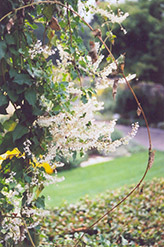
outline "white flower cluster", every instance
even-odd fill
[[[53,74],[53,80],[54,82],[58,82],[63,80],[63,74],[64,76],[65,80],[69,81],[70,76],[68,72],[68,67],[72,64],[73,58],[71,54],[70,54],[66,51],[66,47],[64,47],[59,41],[57,44],[57,49],[59,54],[59,58],[61,59],[56,59],[57,66],[53,68],[54,73]]]
[[[93,98],[88,100],[88,103],[84,104],[82,103],[78,103],[73,106],[72,111],[74,113],[64,112],[60,113],[56,116],[49,118],[40,118],[38,121],[39,125],[44,126],[51,126],[50,130],[53,137],[53,143],[49,151],[49,157],[53,158],[59,150],[66,156],[69,156],[70,152],[80,150],[86,151],[96,145],[96,142],[101,135],[108,135],[110,139],[111,130],[113,129],[114,121],[108,129],[104,124],[99,126],[95,123],[93,113],[98,110],[102,110],[102,104],[98,102],[95,98]]]
[[[23,144],[24,148],[23,148],[25,153],[27,156],[31,156],[32,154],[30,148],[31,144],[32,144],[30,140],[26,140]]]
[[[22,221],[21,219],[16,217],[11,218],[7,218],[6,216],[2,222],[2,230],[1,230],[3,234],[5,234],[4,240],[7,241],[10,239],[14,240],[15,244],[19,243],[20,237],[22,242],[25,238],[25,232],[20,235],[20,230],[23,225],[22,226]]]
[[[100,77],[96,78],[96,89],[97,91],[103,89],[104,89],[110,86],[111,87],[113,87],[114,81],[114,79],[110,79],[104,74],[109,71],[110,71],[110,67],[112,70],[112,67],[114,63],[111,64],[111,65],[111,68],[110,65],[109,66],[109,70],[107,68],[108,66],[105,68],[104,68],[102,73],[103,77],[102,78]],[[136,74],[128,74],[130,75],[126,76],[126,80],[129,82],[135,78],[136,76]],[[119,78],[118,81],[119,84],[124,84],[126,83],[125,78]]]
[[[96,90],[103,89],[104,89],[110,86],[111,87],[113,86],[114,80],[109,78],[110,75],[117,70],[117,66],[115,62],[114,61],[109,63],[108,63],[101,71],[99,67],[104,57],[104,55],[100,54],[98,57],[97,61],[94,63],[93,64],[90,56],[84,57],[79,58],[89,65],[85,68],[79,65],[79,68],[83,70],[89,75],[92,77],[93,75],[93,73],[96,77],[95,82],[96,80]],[[133,80],[136,76],[136,74],[129,74],[126,78],[127,81],[129,81]],[[95,50],[98,55],[99,53],[100,46],[99,42],[95,42]],[[119,84],[123,84],[126,83],[125,79],[123,78],[119,78],[118,82]]]
[[[132,129],[132,133],[117,142],[112,143],[111,138],[111,134],[114,130],[116,119],[108,123],[95,121],[94,116],[95,112],[103,109],[103,104],[99,102],[93,97],[85,104],[78,102],[74,105],[73,104],[72,112],[62,112],[55,116],[47,118],[41,117],[38,121],[38,125],[43,126],[50,127],[50,131],[53,137],[53,141],[49,149],[48,157],[48,161],[54,158],[58,152],[62,152],[65,157],[69,157],[73,151],[81,151],[85,152],[92,148],[96,148],[106,153],[113,151],[115,151],[116,147],[129,142],[136,132],[138,128],[138,124],[135,124]]]
[[[93,12],[92,14],[90,10],[91,8],[96,6],[96,2],[95,0],[85,1],[78,0],[78,11],[79,15],[85,19],[85,21],[89,22],[91,21],[93,17]]]
[[[110,11],[108,11],[105,9],[100,8],[98,7],[92,8],[92,12],[95,14],[99,14],[107,18],[109,22],[110,21],[112,23],[116,23],[121,24],[129,15],[128,13],[124,13],[121,11],[119,11],[119,14],[115,15],[111,9],[109,4],[108,7]]]
[[[67,67],[70,63],[71,65],[72,57],[67,51],[66,52],[63,46],[59,43],[58,43],[57,47],[59,54],[60,58],[60,62],[59,60],[56,61],[58,66],[61,67]]]
[[[130,75],[126,76],[126,79],[128,82],[134,79],[135,77],[136,79],[136,74],[128,74]],[[124,78],[120,78],[118,82],[121,83],[125,83],[125,79]]]
[[[43,46],[41,41],[39,39],[34,46],[32,47],[34,48],[29,49],[29,53],[31,58],[32,59],[38,55],[39,54],[44,54],[46,56],[50,56],[54,54],[55,54],[56,50],[51,50],[48,46],[44,45],[46,46]]]
[[[72,95],[72,94],[80,96],[82,93],[82,91],[78,88],[75,87],[75,83],[73,82],[69,82],[69,84],[66,90],[68,94],[68,95]]]
[[[26,226],[29,229],[33,228],[40,224],[40,222],[43,216],[47,215],[49,212],[40,208],[33,207],[32,209],[31,205],[35,198],[35,190],[34,193],[30,192],[32,187],[37,185],[40,186],[43,182],[38,180],[38,170],[36,170],[32,179],[31,183],[25,185],[25,187],[22,187],[21,184],[18,184],[15,178],[15,173],[11,172],[6,180],[6,184],[10,185],[11,184],[15,184],[15,187],[11,190],[10,191],[4,190],[2,191],[4,195],[8,198],[8,202],[15,206],[12,210],[12,213],[9,214],[9,217],[5,216],[1,222],[2,226],[0,230],[4,235],[4,240],[7,241],[10,239],[14,240],[15,244],[18,244],[19,241],[23,241],[27,232]],[[43,185],[48,185],[52,183],[61,181],[64,179],[62,178],[57,178],[49,175],[45,173],[45,184]],[[26,192],[27,199],[25,204],[24,207],[20,207],[21,203],[21,198],[18,197],[19,193],[23,193],[25,190]],[[24,218],[28,218],[32,217],[32,221],[25,226],[23,221],[21,217],[22,217],[22,214]]]
[[[4,235],[5,234],[4,240],[7,241],[10,239],[14,240],[15,244],[18,244],[19,241],[23,241],[25,239],[27,231],[25,224],[24,226],[24,221],[22,220],[21,215],[23,215],[27,217],[31,217],[32,215],[33,221],[33,222],[27,225],[27,228],[30,229],[35,227],[39,225],[42,218],[47,215],[49,214],[49,212],[45,210],[39,209],[37,207],[37,209],[26,207],[21,211],[21,213],[20,215],[20,210],[16,212],[16,209],[12,215],[14,217],[5,217],[2,221],[2,227],[1,231]]]
[[[103,148],[105,154],[109,154],[107,153],[116,151],[116,148],[120,147],[121,145],[125,145],[129,144],[129,142],[136,134],[138,130],[139,126],[138,122],[134,124],[132,124],[132,130],[129,134],[128,132],[128,135],[124,137],[119,139],[120,140],[114,140],[116,141],[112,142],[112,146],[108,141],[102,142],[99,150],[103,150],[101,149]]]

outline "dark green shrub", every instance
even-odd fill
[[[105,88],[107,89],[98,92],[99,95],[98,96],[99,100],[104,102],[104,109],[102,110],[102,114],[107,113],[109,114],[109,112],[113,112],[113,111],[115,104],[114,100],[113,99],[112,92],[112,88]]]
[[[164,211],[163,207],[164,193],[164,180],[162,179],[154,179],[150,182],[145,182],[139,190],[134,193],[133,198],[130,197],[111,214],[109,215],[92,229],[88,230],[79,246],[79,247],[86,246],[94,247],[101,246],[107,247],[112,246],[139,246],[156,246],[160,247],[164,246],[163,232],[164,224]],[[50,217],[46,218],[44,231],[48,242],[54,243],[58,247],[68,246],[69,247],[74,246],[75,239],[79,237],[83,230],[100,217],[110,208],[118,203],[129,191],[132,187],[128,187],[113,191],[108,191],[104,194],[100,194],[97,198],[91,199],[88,197],[83,198],[79,203],[75,204],[65,205],[52,211]]]
[[[87,160],[88,156],[86,153],[83,157],[82,155],[81,157],[80,152],[76,152],[74,156],[73,154],[73,157],[67,158],[63,156],[61,157],[60,161],[63,162],[64,166],[62,167],[58,167],[57,171],[58,170],[59,171],[67,170],[79,167],[82,162],[86,160]]]
[[[142,106],[143,104],[144,106],[144,110],[147,117],[149,123],[156,123],[164,121],[164,107],[163,109],[164,103],[164,86],[157,84],[142,82],[132,86]],[[137,105],[130,91],[126,86],[125,89],[121,90],[118,94],[117,96],[116,105],[114,110],[118,113],[125,119],[129,119],[133,121],[137,119],[138,119],[137,112]],[[142,117],[141,119],[140,118],[142,124]]]
[[[111,135],[112,141],[118,140],[119,139],[123,137],[123,136],[122,132],[117,129],[115,129],[113,133]]]

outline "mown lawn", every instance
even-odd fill
[[[112,190],[118,188],[124,185],[129,185],[137,182],[141,177],[145,170],[147,163],[147,151],[134,154],[129,157],[123,157],[107,162],[93,165],[83,168],[78,168],[58,173],[58,176],[64,176],[66,180],[56,185],[50,185],[44,189],[43,193],[46,197],[46,207],[51,208],[61,205],[64,201],[68,201],[68,203],[74,203],[82,197],[87,194],[94,198],[98,193],[104,192],[106,189]],[[146,180],[150,180],[154,177],[164,177],[164,152],[160,152],[156,151],[155,161],[152,168],[149,171],[147,175]]]

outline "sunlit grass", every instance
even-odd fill
[[[146,168],[148,156],[146,151],[134,154],[129,157],[125,157],[117,158],[111,161],[103,163],[93,165],[83,168],[78,168],[58,173],[58,176],[64,176],[66,180],[56,185],[51,185],[45,188],[43,193],[46,197],[46,205],[48,208],[52,208],[56,206],[61,205],[64,201],[68,201],[70,203],[74,203],[79,199],[87,194],[93,197],[97,194],[108,189],[114,190],[112,189],[118,188],[124,185],[127,185],[135,183],[141,178]],[[146,177],[146,180],[150,180],[154,177],[163,177],[164,173],[164,152],[156,152],[155,161],[152,168],[149,171]],[[50,198],[48,201],[48,197]]]

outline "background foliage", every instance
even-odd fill
[[[147,117],[149,123],[153,124],[157,124],[164,121],[164,108],[162,107],[164,104],[164,86],[160,84],[156,84],[145,82],[141,82],[137,84],[133,83],[133,89],[135,90],[136,94],[139,99],[141,104],[145,105],[145,113]],[[114,111],[120,114],[123,118],[124,119],[128,119],[133,120],[138,118],[136,111],[136,103],[131,94],[130,93],[128,88],[126,88],[122,90],[120,89],[118,94]],[[144,121],[141,117],[141,120],[140,125],[144,124]],[[128,124],[128,120],[127,122],[124,122],[124,124]],[[122,120],[120,118],[120,124]]]
[[[163,34],[164,30],[164,0],[153,0],[149,1],[143,0],[139,0],[134,2],[128,1],[120,5],[121,10],[129,13],[129,17],[124,21],[123,26],[127,29],[127,34],[123,36],[123,32],[117,27],[119,26],[113,28],[113,32],[117,37],[113,50],[114,54],[118,54],[118,52],[126,53],[126,68],[127,70],[137,74],[140,82],[142,80],[147,81],[152,81],[156,83],[164,84],[163,59],[164,50],[163,46],[164,40]]]

